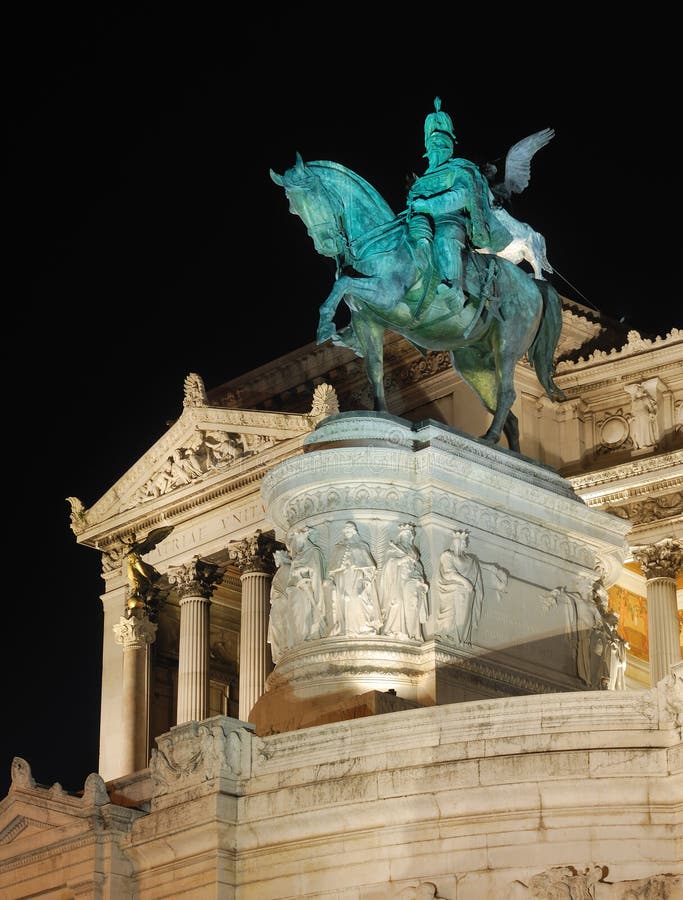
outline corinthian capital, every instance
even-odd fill
[[[204,561],[197,554],[190,562],[176,566],[170,566],[168,578],[171,583],[175,584],[177,593],[180,599],[190,596],[199,597],[210,599],[214,588],[221,580],[224,571],[218,566]]]
[[[151,622],[147,616],[138,617],[133,615],[128,618],[121,617],[119,623],[113,626],[116,642],[123,645],[124,650],[141,649],[146,645],[154,642],[157,629],[157,625]]]
[[[665,539],[651,545],[641,545],[632,548],[633,555],[641,565],[647,579],[662,577],[675,578],[683,566],[683,545],[679,540]]]
[[[277,549],[283,549],[282,545],[274,539],[272,532],[265,534],[258,528],[251,536],[242,540],[229,542],[228,547],[229,558],[242,574],[257,572],[270,574],[274,572],[273,552]]]

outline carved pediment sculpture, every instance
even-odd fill
[[[173,449],[160,466],[138,489],[132,496],[129,505],[134,506],[153,500],[174,490],[190,484],[208,473],[230,465],[245,455],[251,455],[266,446],[270,446],[274,441],[259,435],[247,435],[219,430],[205,431],[198,429],[184,444]]]
[[[259,464],[258,457],[282,441],[302,437],[310,433],[321,419],[339,411],[335,390],[330,385],[322,384],[315,388],[311,412],[307,414],[235,409],[207,405],[206,392],[200,377],[192,372],[186,379],[183,412],[153,447],[94,504],[86,509],[77,497],[68,498],[71,508],[71,528],[79,537],[84,534],[86,544],[100,540],[101,527],[105,522],[118,514],[142,505],[153,505],[154,501],[210,479],[218,473],[229,472],[234,467],[237,472]]]

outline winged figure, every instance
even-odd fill
[[[124,551],[128,578],[131,586],[131,598],[128,604],[129,608],[136,606],[144,606],[155,582],[161,577],[160,573],[151,565],[143,561],[142,556],[150,552],[172,532],[174,526],[165,526],[151,530],[144,539],[138,541],[134,533],[130,539],[123,539],[125,547]]]
[[[483,170],[495,200],[500,206],[508,205],[513,194],[520,193],[526,189],[530,180],[531,161],[536,152],[548,144],[555,135],[554,128],[546,128],[530,135],[516,143],[508,150],[505,160],[504,178],[498,179],[498,167],[492,163],[485,164]]]

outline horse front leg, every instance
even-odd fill
[[[336,334],[336,327],[333,320],[339,304],[347,292],[350,288],[353,281],[349,276],[342,275],[335,283],[331,292],[321,306],[319,312],[319,321],[316,338],[318,344],[324,343],[328,339],[332,337]]]

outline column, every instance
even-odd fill
[[[119,624],[113,626],[116,642],[123,645],[122,702],[121,700],[122,740],[121,775],[127,775],[145,768],[148,764],[148,739],[149,645],[154,641],[157,627],[144,612],[137,616],[121,617]]]
[[[273,666],[267,639],[270,588],[275,566],[272,557],[273,551],[283,546],[258,530],[249,539],[231,543],[228,549],[230,558],[240,571],[242,587],[239,672],[239,716],[242,721],[248,721],[251,710],[264,691],[266,678]]]
[[[678,613],[676,595],[676,577],[683,564],[683,544],[679,541],[666,539],[651,545],[643,545],[632,548],[633,555],[640,562],[646,577],[650,669],[650,683],[653,687],[661,680],[669,675],[670,666],[681,662]]]
[[[169,568],[169,581],[176,585],[180,606],[180,622],[177,725],[192,721],[200,721],[209,717],[209,658],[210,636],[210,600],[214,586],[220,580],[219,567],[205,562],[196,556],[189,563]]]

